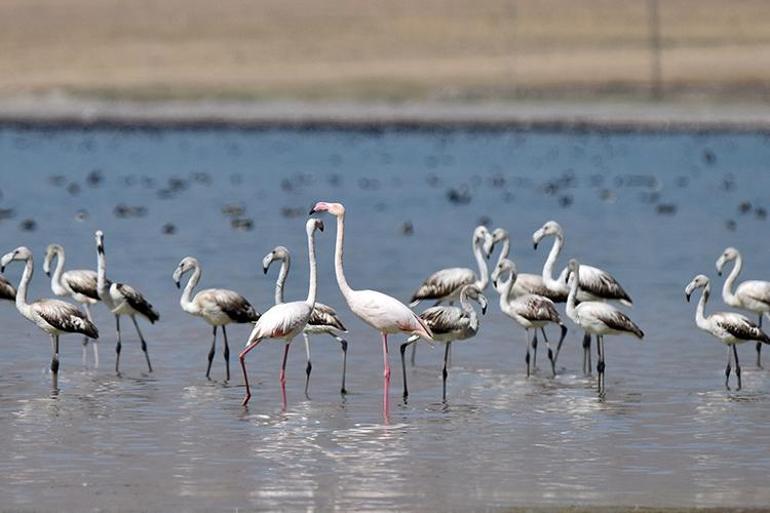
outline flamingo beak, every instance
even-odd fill
[[[182,288],[181,287],[180,282],[176,280],[175,279],[175,284],[178,289]]]
[[[482,310],[482,315],[485,315],[486,314],[487,306],[485,303],[482,307],[481,312]]]
[[[533,249],[536,250],[537,250],[538,246],[538,242],[534,241],[536,242],[533,242]]]
[[[51,274],[50,270],[46,270],[45,272],[46,276],[50,277],[51,275]]]
[[[718,272],[718,276],[722,277],[720,276],[722,276],[722,272],[720,269]]]
[[[690,300],[690,293],[688,292],[686,292],[686,300],[689,304]]]

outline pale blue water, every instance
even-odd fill
[[[717,278],[713,263],[727,244],[743,250],[746,278],[770,278],[766,237],[769,221],[737,211],[743,200],[767,209],[769,139],[759,135],[609,135],[502,132],[172,131],[46,131],[0,129],[0,208],[14,208],[15,217],[0,221],[1,252],[28,244],[38,259],[30,297],[52,295],[40,266],[47,242],[64,244],[69,268],[96,267],[93,230],[105,230],[109,276],[137,286],[161,312],[160,324],[143,327],[156,371],[148,376],[131,324],[124,321],[123,378],[113,375],[115,333],[110,315],[100,304],[94,310],[102,333],[100,369],[82,368],[79,336],[63,337],[59,396],[50,395],[49,340],[9,304],[0,304],[0,495],[3,509],[45,511],[379,510],[462,511],[521,505],[607,504],[685,506],[764,506],[770,503],[770,372],[753,368],[754,348],[743,345],[744,391],[730,394],[723,390],[725,348],[693,326],[694,305],[684,302],[683,286],[698,272]],[[295,252],[286,297],[305,297],[307,271],[303,226],[308,207],[317,200],[343,201],[348,209],[346,259],[349,281],[356,288],[376,288],[406,300],[421,279],[442,266],[473,266],[469,234],[483,216],[512,233],[512,256],[522,271],[539,272],[551,243],[533,252],[530,234],[552,217],[563,225],[568,239],[560,265],[571,255],[612,271],[636,300],[630,314],[647,333],[644,343],[621,337],[607,340],[607,399],[597,400],[592,379],[582,377],[578,330],[571,330],[559,362],[560,376],[550,379],[543,351],[537,377],[524,378],[524,333],[498,311],[496,293],[486,290],[491,304],[477,339],[456,345],[446,407],[441,404],[440,351],[421,346],[411,377],[409,405],[400,404],[399,339],[391,343],[393,411],[387,424],[381,415],[381,354],[378,336],[351,316],[338,293],[332,270],[334,222],[319,236],[320,300],[337,308],[350,328],[349,391],[346,400],[338,395],[340,354],[332,338],[315,338],[312,401],[303,398],[304,350],[299,339],[290,350],[287,412],[281,412],[278,379],[281,346],[265,343],[248,356],[255,393],[248,411],[239,406],[243,391],[235,357],[232,384],[224,386],[220,347],[213,368],[214,383],[204,379],[210,327],[181,311],[171,274],[181,257],[194,254],[205,266],[201,286],[237,288],[262,312],[271,305],[275,271],[262,275],[261,257],[281,243]],[[229,203],[243,203],[252,231],[233,230],[220,209]],[[146,217],[119,220],[112,212],[117,203],[147,208]],[[166,200],[157,195],[171,177],[184,178],[188,187]],[[456,206],[447,200],[447,189],[468,186],[471,203]],[[246,341],[248,326],[229,329],[234,353]],[[99,188],[86,185],[86,175],[97,168],[105,177]],[[29,217],[38,223],[35,232],[21,231],[18,224]],[[675,215],[658,214],[660,203],[676,205]],[[14,283],[22,271],[16,263],[5,272]],[[415,225],[412,237],[400,234],[406,220]],[[177,226],[174,236],[160,233],[166,222]],[[209,185],[191,179],[193,173],[207,173]],[[61,187],[48,181],[53,174],[67,177]],[[81,186],[77,196],[65,191],[71,181]],[[283,217],[281,208],[296,209],[297,217]],[[89,212],[86,221],[74,219],[79,208]],[[710,307],[724,308],[715,292]]]

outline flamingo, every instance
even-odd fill
[[[433,334],[434,341],[445,343],[444,359],[442,373],[442,401],[446,402],[446,382],[448,375],[447,366],[451,342],[470,339],[478,333],[479,327],[479,320],[476,312],[469,302],[469,298],[475,301],[481,306],[482,315],[486,313],[487,299],[475,285],[469,284],[462,287],[459,296],[461,307],[443,305],[431,307],[422,312],[419,316],[428,326]],[[405,351],[407,347],[420,339],[418,335],[412,335],[400,348],[404,388],[403,395],[405,402],[408,396],[407,375],[405,360]]]
[[[97,273],[91,270],[84,269],[63,271],[65,260],[64,248],[58,244],[51,244],[47,247],[43,265],[44,273],[51,278],[51,288],[55,295],[62,297],[70,297],[79,303],[83,305],[87,318],[93,322],[93,318],[89,306],[99,301],[97,282]],[[99,361],[98,345],[95,340],[93,344],[94,366],[98,368]],[[82,356],[83,364],[86,365],[86,347],[89,341],[87,337],[83,341],[83,352]],[[56,259],[56,266],[52,275],[50,270],[53,259]]]
[[[0,260],[0,273],[11,261],[21,261],[26,263],[15,299],[16,307],[21,314],[39,328],[51,336],[52,346],[52,358],[50,367],[52,374],[52,388],[58,391],[59,347],[59,336],[64,333],[78,333],[83,334],[93,339],[98,339],[99,334],[97,328],[80,309],[69,303],[55,299],[41,299],[31,303],[27,303],[27,293],[28,285],[32,277],[34,267],[32,254],[28,248],[21,246],[3,256]]]
[[[16,290],[13,286],[4,276],[0,275],[0,299],[12,301],[15,301],[16,294]]]
[[[224,357],[226,364],[226,381],[230,381],[230,371],[229,348],[225,325],[232,323],[252,323],[258,320],[260,316],[246,299],[241,295],[231,290],[223,289],[206,289],[199,292],[192,298],[192,292],[199,282],[202,272],[200,264],[196,258],[188,256],[181,260],[171,276],[179,289],[182,275],[192,271],[192,274],[185,287],[180,300],[180,305],[183,310],[191,315],[200,317],[213,327],[213,338],[208,357],[206,378],[210,379],[210,373],[215,351],[217,332],[217,327],[221,326],[224,340]]]
[[[257,322],[248,339],[245,347],[239,355],[246,391],[242,404],[246,406],[251,398],[251,394],[245,362],[245,356],[264,339],[278,339],[283,340],[285,344],[280,375],[280,379],[284,409],[286,408],[285,371],[290,344],[295,337],[303,331],[312,314],[315,303],[317,282],[316,273],[315,242],[315,230],[324,230],[324,224],[320,219],[311,218],[306,223],[310,272],[307,300],[276,304],[264,313]]]
[[[731,363],[734,357],[736,378],[738,383],[737,390],[741,390],[741,371],[736,346],[747,341],[755,341],[760,344],[770,344],[770,337],[762,331],[760,327],[741,314],[730,312],[718,312],[706,317],[704,312],[710,293],[710,283],[708,277],[702,274],[697,276],[685,287],[685,293],[688,303],[693,292],[699,288],[703,289],[696,311],[696,324],[700,329],[709,333],[726,345],[728,358],[725,374],[725,388],[730,391],[729,380],[731,369]]]
[[[735,265],[723,284],[722,295],[723,301],[730,306],[750,311],[758,315],[758,326],[761,330],[763,316],[770,311],[770,282],[755,280],[745,281],[739,284],[733,294],[732,290],[733,286],[742,269],[742,257],[739,251],[732,247],[727,247],[717,260],[716,267],[720,277],[726,263],[735,260]],[[762,369],[761,357],[762,342],[757,342],[755,347],[757,353],[756,366]]]
[[[597,301],[584,301],[577,305],[578,285],[580,281],[580,274],[584,268],[576,259],[571,259],[568,264],[568,283],[570,287],[566,311],[569,318],[589,334],[597,335],[597,349],[598,361],[597,365],[599,394],[603,396],[605,392],[605,353],[603,339],[605,335],[631,334],[642,340],[644,336],[642,330],[623,312],[608,303]]]
[[[632,306],[631,299],[616,279],[607,272],[592,266],[583,265],[580,280],[577,301],[587,301],[616,300],[627,306]],[[539,243],[544,237],[552,235],[555,240],[543,268],[542,275],[545,286],[555,292],[562,294],[570,292],[567,282],[567,268],[563,269],[557,280],[553,280],[553,268],[564,244],[564,233],[562,227],[555,221],[548,221],[533,234],[533,245],[536,250]],[[585,332],[583,342],[583,373],[590,373],[591,365],[591,356],[590,352],[591,340],[590,334]]]
[[[310,210],[310,214],[317,212],[327,212],[337,218],[337,228],[335,252],[335,272],[338,285],[343,296],[350,310],[360,319],[382,335],[383,362],[384,369],[383,404],[383,412],[387,419],[389,411],[389,401],[390,369],[387,338],[389,334],[402,333],[419,336],[429,341],[433,341],[433,335],[427,324],[405,305],[393,297],[374,290],[355,290],[350,287],[344,273],[343,260],[344,227],[345,207],[340,203],[319,202]]]
[[[127,315],[132,319],[141,343],[141,348],[144,353],[149,372],[153,372],[148,352],[147,344],[140,330],[135,315],[140,315],[152,323],[160,319],[157,312],[138,290],[126,284],[111,282],[106,278],[106,267],[103,232],[99,230],[95,234],[98,264],[97,271],[97,284],[99,297],[115,316],[117,335],[115,371],[119,375],[119,365],[121,349],[120,315]]]
[[[340,333],[347,333],[347,330],[332,307],[316,302],[311,315],[303,331],[303,335],[306,351],[307,362],[306,369],[305,394],[308,398],[309,381],[312,368],[309,335],[314,334],[326,334],[334,338],[340,343],[343,355],[341,395],[347,394],[346,385],[346,366],[348,342],[340,336]],[[281,265],[275,288],[275,304],[283,303],[283,291],[290,267],[291,259],[289,250],[283,246],[277,246],[263,258],[263,270],[266,274],[272,262],[280,261]]]
[[[510,300],[511,290],[517,280],[517,268],[511,260],[505,258],[496,266],[493,277],[494,286],[499,295],[499,303],[501,311],[512,319],[529,333],[530,328],[534,330],[534,334],[531,347],[536,348],[537,330],[543,328],[546,324],[553,323],[559,325],[561,330],[561,336],[555,355],[547,339],[548,355],[554,377],[556,375],[555,362],[568,329],[563,324],[553,302],[548,298],[534,294],[526,294]],[[530,358],[529,345],[527,345],[525,360],[527,368],[527,377],[530,377]],[[507,275],[507,279],[503,278]]]

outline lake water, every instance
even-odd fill
[[[770,278],[767,248],[770,139],[763,135],[618,134],[432,131],[44,130],[7,128],[0,130],[1,209],[13,209],[12,217],[0,221],[2,252],[27,244],[37,257],[30,298],[52,296],[40,266],[46,244],[57,241],[66,247],[68,268],[96,268],[94,230],[105,230],[109,276],[139,288],[161,312],[160,323],[142,324],[156,371],[148,375],[132,325],[124,320],[123,377],[113,375],[115,334],[110,313],[100,304],[93,309],[101,334],[101,368],[82,367],[80,336],[63,336],[59,395],[50,394],[50,340],[6,303],[0,304],[0,509],[31,511],[138,511],[361,510],[462,511],[536,505],[765,506],[770,503],[770,371],[754,368],[754,347],[741,346],[744,391],[724,391],[725,349],[694,326],[694,304],[685,303],[683,288],[697,272],[714,278],[710,310],[723,309],[714,262],[726,245],[743,250],[746,278]],[[271,306],[276,269],[262,274],[261,258],[279,243],[295,252],[286,294],[289,299],[305,297],[307,275],[304,224],[308,207],[317,200],[343,201],[347,208],[346,267],[354,288],[375,288],[406,300],[422,279],[442,266],[474,266],[470,245],[471,230],[483,217],[511,232],[513,257],[522,272],[539,272],[552,240],[533,252],[530,235],[548,219],[557,219],[567,232],[560,269],[571,255],[613,272],[636,302],[629,315],[646,331],[644,342],[622,336],[607,339],[607,397],[598,399],[592,379],[581,374],[580,334],[572,326],[559,360],[559,376],[551,379],[542,350],[536,377],[524,378],[524,332],[499,311],[494,290],[478,338],[455,345],[446,405],[441,404],[441,350],[421,345],[411,374],[409,403],[400,402],[399,337],[391,339],[392,411],[387,421],[381,413],[382,361],[379,337],[347,311],[333,277],[333,218],[318,239],[320,300],[337,308],[350,330],[348,397],[339,397],[340,351],[330,337],[315,337],[311,401],[303,397],[304,349],[299,338],[292,347],[288,367],[288,409],[282,412],[278,379],[281,344],[263,343],[248,358],[254,396],[248,409],[239,406],[244,390],[234,354],[232,383],[224,384],[220,346],[209,382],[204,377],[211,328],[181,311],[171,274],[181,257],[194,254],[203,264],[202,287],[230,287],[246,295],[260,312]],[[254,228],[234,230],[222,207],[241,203]],[[249,334],[248,326],[233,326],[228,333],[236,355]],[[116,217],[118,205],[145,207],[144,217]],[[447,198],[452,188],[471,201],[458,205]],[[16,283],[22,267],[14,262],[5,272]],[[103,180],[94,186],[86,178],[97,169]],[[26,218],[36,221],[34,232],[19,228]],[[412,222],[414,235],[401,234],[405,222]],[[167,222],[177,229],[171,236],[162,232]]]

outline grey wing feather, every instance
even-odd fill
[[[545,297],[534,295],[523,297],[525,307],[521,313],[521,315],[531,321],[549,321],[557,323],[562,323],[559,314],[552,301]]]
[[[411,302],[427,299],[440,299],[451,295],[464,285],[474,283],[476,279],[475,274],[470,269],[460,268],[451,268],[439,271],[428,277],[412,296]]]
[[[62,277],[68,288],[74,292],[93,299],[95,300],[99,300],[97,284],[97,276],[96,272],[88,270],[73,270],[65,272]],[[110,282],[107,280],[107,286],[110,287]]]
[[[142,294],[132,287],[126,284],[118,283],[116,285],[117,289],[125,299],[128,304],[135,310],[147,318],[152,323],[156,322],[159,318],[159,315],[150,302],[146,300]]]
[[[613,310],[612,312],[602,316],[601,321],[611,329],[624,332],[632,333],[641,339],[644,335],[643,331],[624,313],[618,310]]]
[[[463,330],[469,322],[468,318],[458,307],[444,306],[435,306],[427,309],[420,314],[419,318],[426,323],[434,334],[441,334],[454,332]]]
[[[98,338],[98,331],[96,327],[92,322],[88,320],[85,314],[72,304],[57,300],[40,300],[35,302],[31,305],[39,316],[52,326],[61,331],[72,333],[81,333],[91,338]]]
[[[0,274],[0,299],[15,300],[16,294],[16,289]]]
[[[760,341],[766,343],[770,343],[770,338],[754,323],[742,315],[736,315],[726,316],[714,320],[722,328],[738,339],[745,340]]]
[[[238,323],[242,323],[255,322],[259,319],[260,315],[246,299],[241,295],[233,291],[218,290],[216,297],[217,303],[224,313],[234,321]]]
[[[347,328],[343,324],[337,315],[336,311],[332,308],[324,304],[316,302],[308,322],[309,325],[320,326],[329,326],[343,332],[347,332]]]
[[[580,275],[580,288],[599,298],[613,300],[625,300],[631,304],[632,300],[623,288],[613,276],[606,272],[598,269],[591,269],[592,272],[587,272]],[[582,272],[583,266],[580,267]]]

